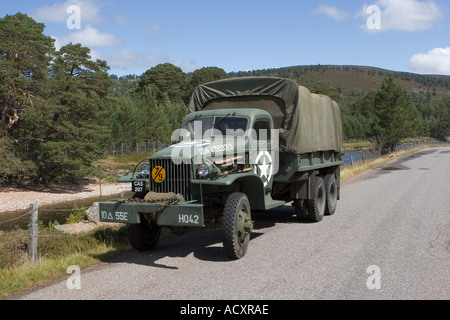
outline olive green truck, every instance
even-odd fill
[[[267,210],[292,204],[297,218],[301,220],[321,221],[325,215],[334,215],[340,195],[340,167],[342,163],[342,127],[339,105],[326,96],[312,93],[306,88],[286,79],[261,77],[245,77],[216,81],[199,86],[194,92],[189,107],[191,112],[184,118],[181,128],[172,134],[173,145],[160,151],[137,165],[135,171],[120,178],[119,182],[130,183],[134,194],[133,198],[99,203],[100,221],[126,224],[129,241],[134,248],[141,251],[152,249],[158,241],[162,227],[168,227],[176,234],[188,229],[205,227],[220,229],[223,235],[224,252],[232,259],[242,258],[246,253],[254,224],[251,214],[251,210]]]

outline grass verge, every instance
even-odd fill
[[[0,236],[0,297],[6,297],[12,293],[41,285],[48,281],[64,276],[69,266],[76,265],[82,268],[95,265],[113,256],[130,249],[124,226],[119,226],[100,229],[84,235],[63,235],[41,226],[39,231],[38,248],[39,259],[37,264],[30,263],[27,256],[28,246],[28,231],[19,229],[7,232]]]
[[[424,146],[401,151],[371,159],[368,159],[364,161],[360,161],[356,163],[352,166],[348,165],[341,168],[341,180],[344,180],[356,175],[364,172],[378,167],[389,162],[399,158],[425,149],[436,148],[431,146]],[[443,147],[442,145],[438,147]]]

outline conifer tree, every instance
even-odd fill
[[[389,77],[389,79],[385,80],[380,88],[376,93],[374,99],[375,113],[376,117],[373,129],[374,136],[385,139],[386,143],[385,147],[391,149],[398,145],[401,139],[414,136],[418,125],[418,120],[416,110],[412,102],[411,98],[403,87],[395,83],[393,77]]]
[[[47,102],[40,111],[43,119],[41,125],[43,138],[43,142],[38,144],[35,151],[35,158],[43,179],[58,180],[71,180],[86,173],[91,167],[93,161],[103,156],[104,149],[110,135],[106,121],[108,102],[107,91],[111,81],[107,73],[108,68],[105,61],[92,61],[90,55],[90,49],[80,45],[71,43],[63,47],[56,53],[56,57],[51,67],[52,93]]]

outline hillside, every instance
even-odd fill
[[[249,71],[231,72],[227,74],[230,77],[257,76],[272,76],[292,79],[307,87],[312,87],[317,81],[328,81],[333,87],[337,88],[342,95],[348,97],[361,97],[370,91],[379,88],[384,79],[391,75],[394,77],[395,81],[403,87],[410,93],[415,93],[430,94],[436,97],[450,97],[450,76],[438,75],[423,75],[411,73],[392,71],[374,67],[360,66],[314,65],[307,66],[297,66]],[[113,84],[109,91],[110,94],[117,97],[137,88],[140,76],[130,75],[119,78],[112,74]],[[186,78],[190,79],[192,73],[188,73]]]
[[[411,93],[428,93],[438,97],[450,97],[450,76],[436,75],[422,75],[411,73],[391,71],[378,68],[361,66],[312,65],[310,66],[297,66],[282,68],[230,73],[229,76],[275,76],[294,79],[301,84],[311,88],[318,81],[327,81],[336,88],[345,96],[351,96],[356,97],[361,96],[370,91],[379,88],[383,80],[390,75],[394,76],[395,81]]]

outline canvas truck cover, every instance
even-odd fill
[[[280,129],[280,144],[281,152],[296,154],[321,151],[341,151],[342,145],[342,126],[339,105],[328,96],[313,94],[306,88],[288,79],[261,77],[244,77],[222,80],[208,83],[200,86],[194,91],[190,104],[190,112],[205,110],[248,108],[258,108],[268,112],[272,115],[275,129]]]

